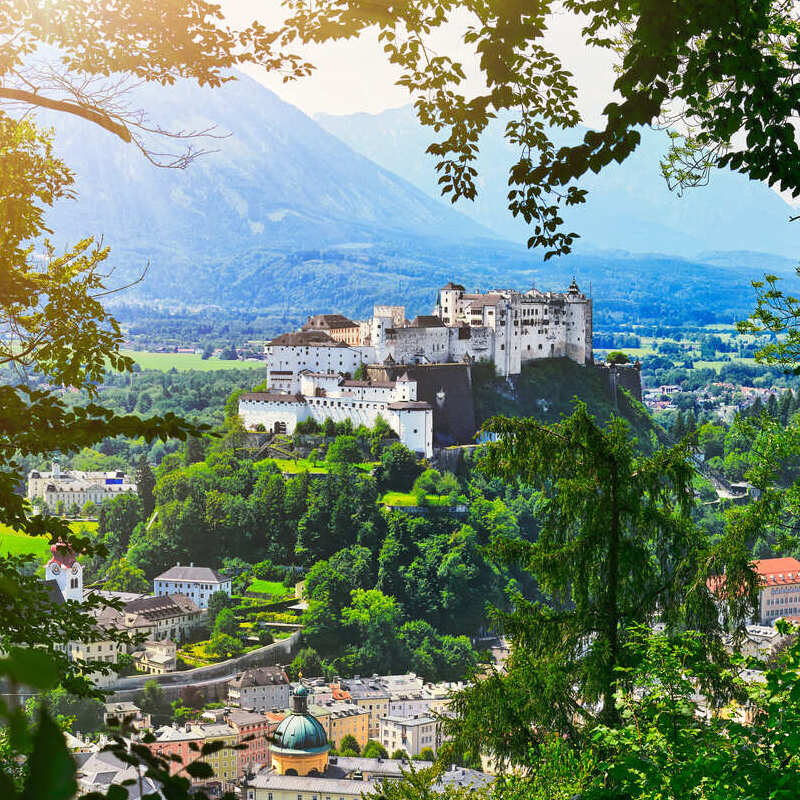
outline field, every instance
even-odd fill
[[[168,371],[174,367],[177,371],[209,371],[225,369],[263,369],[266,375],[266,363],[262,361],[221,360],[213,356],[204,361],[200,355],[184,353],[157,353],[144,351],[122,350],[123,354],[131,357],[144,369],[164,371]]]
[[[247,591],[251,591],[260,593],[269,594],[278,597],[285,595],[291,591],[281,582],[255,578],[248,587]]]
[[[5,525],[0,524],[0,555],[32,555],[39,561],[47,561],[50,556],[50,540],[45,537],[31,537],[17,532]],[[95,532],[97,528],[97,521],[74,521],[69,524],[73,532],[79,532],[82,528],[91,532]]]
[[[417,501],[415,495],[411,493],[406,493],[394,491],[390,491],[385,493],[381,500],[384,505],[401,507],[404,506],[417,506]],[[448,495],[438,495],[428,494],[426,497],[426,504],[432,506],[448,505]]]
[[[315,463],[306,458],[302,459],[272,459],[280,470],[284,473],[295,474],[306,471],[312,474],[328,474],[331,464],[321,460]],[[378,462],[364,462],[353,465],[358,469],[367,473],[371,472],[374,467]]]

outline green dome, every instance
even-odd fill
[[[309,694],[309,690],[305,686],[301,684],[301,685],[297,687],[294,691],[294,696],[306,696]]]
[[[317,719],[309,714],[291,714],[280,723],[274,735],[273,742],[273,748],[284,750],[303,751],[319,751],[329,748],[327,736],[323,727]]]

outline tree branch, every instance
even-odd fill
[[[68,113],[82,117],[100,126],[113,133],[127,143],[132,142],[132,136],[127,127],[115,122],[105,115],[97,111],[71,102],[56,100],[39,95],[34,92],[6,87],[0,87],[0,99],[8,99]]]

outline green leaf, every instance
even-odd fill
[[[209,778],[215,776],[211,766],[205,762],[201,761],[195,761],[186,765],[185,770],[192,778]]]
[[[42,650],[12,647],[7,658],[0,661],[0,674],[6,675],[14,681],[41,690],[47,690],[53,688],[58,684],[60,675],[59,670],[52,657]]]
[[[29,759],[30,773],[22,794],[23,800],[71,800],[77,792],[78,786],[75,776],[76,766],[67,748],[63,734],[43,706],[33,740],[33,749]]]

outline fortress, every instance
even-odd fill
[[[439,374],[453,376],[454,370],[436,370],[436,365],[461,366],[468,372],[470,363],[492,363],[498,376],[518,376],[523,365],[534,360],[566,357],[582,365],[592,363],[592,303],[573,281],[566,293],[542,292],[535,289],[522,293],[506,289],[469,293],[461,285],[449,283],[438,291],[433,313],[406,320],[404,306],[374,306],[372,319],[357,322],[337,314],[311,316],[300,331],[282,334],[265,345],[268,391],[247,393],[240,398],[239,410],[246,427],[291,434],[299,421],[306,419],[350,419],[354,425],[372,426],[380,414],[408,448],[429,457],[433,452],[436,411],[441,419],[448,392],[444,381],[440,389],[434,389]],[[352,380],[360,368],[369,376],[370,380]],[[423,374],[426,390],[423,398],[418,385]]]

